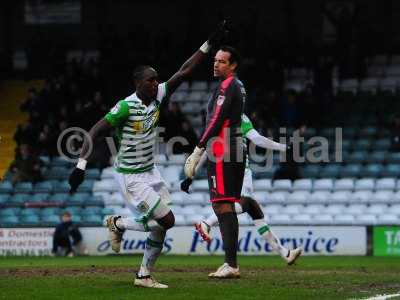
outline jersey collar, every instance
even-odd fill
[[[135,100],[136,100],[147,109],[152,108],[154,106],[155,106],[157,100],[153,99],[149,104],[149,105],[144,104],[142,99],[139,98],[136,92],[133,95]]]

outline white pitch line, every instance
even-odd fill
[[[361,300],[384,300],[400,296],[400,293],[396,294],[382,295],[380,295],[375,296],[368,298],[364,298]]]

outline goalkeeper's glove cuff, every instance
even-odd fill
[[[195,154],[197,156],[201,157],[201,156],[205,150],[204,148],[200,148],[199,146],[196,146],[193,152],[193,154]]]

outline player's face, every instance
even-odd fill
[[[157,94],[159,81],[158,78],[158,74],[153,68],[149,68],[144,71],[143,77],[137,84],[137,90],[143,95],[148,98],[155,98]]]
[[[229,75],[233,73],[236,67],[236,63],[231,64],[230,62],[230,58],[231,54],[229,52],[225,52],[225,51],[220,50],[216,53],[214,61],[214,76],[217,77],[225,78],[229,76]]]

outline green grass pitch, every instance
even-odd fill
[[[161,282],[168,284],[171,288],[164,290],[137,288],[133,286],[134,273],[141,261],[141,256],[107,256],[101,257],[57,258],[45,257],[14,257],[0,258],[0,299],[75,299],[113,299],[117,300],[140,299],[159,300],[216,299],[242,300],[249,299],[360,299],[380,294],[392,294],[400,292],[400,265],[399,258],[361,257],[301,257],[296,266],[287,267],[278,257],[268,257],[256,256],[250,257],[240,256],[239,260],[242,278],[229,280],[212,280],[207,278],[208,273],[215,270],[222,262],[222,256],[161,256],[154,275]]]

